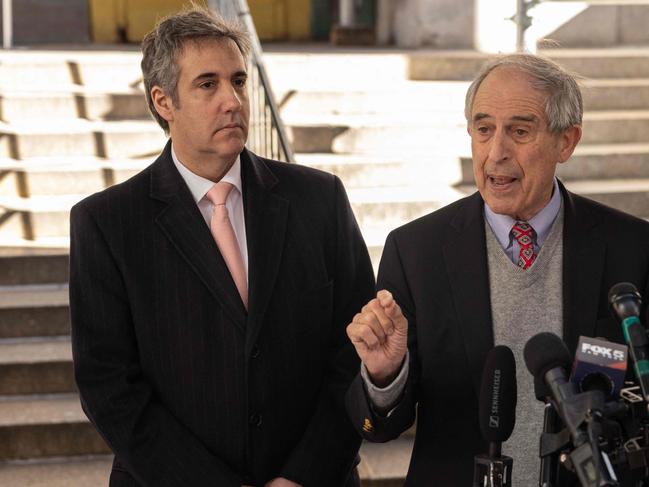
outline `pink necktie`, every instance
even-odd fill
[[[206,196],[213,204],[214,206],[210,224],[211,232],[220,251],[237,288],[246,309],[248,305],[248,294],[246,274],[241,252],[231,223],[225,203],[228,195],[233,186],[229,183],[221,181],[215,184],[208,192]]]

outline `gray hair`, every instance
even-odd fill
[[[151,97],[151,89],[155,86],[159,86],[171,99],[175,106],[179,106],[177,88],[179,73],[178,56],[182,51],[186,42],[207,39],[230,39],[235,42],[244,59],[247,60],[251,47],[250,40],[246,32],[236,24],[225,20],[218,15],[207,9],[195,5],[188,9],[161,19],[152,31],[145,36],[142,42],[143,59],[141,63],[146,99],[150,111],[154,118],[168,135],[169,129],[168,123],[156,110]]]
[[[532,87],[546,93],[545,111],[548,121],[548,127],[551,133],[560,134],[572,126],[582,124],[583,107],[582,96],[575,76],[554,62],[546,58],[536,55],[524,53],[525,54],[513,54],[500,57],[490,62],[484,66],[467,90],[465,101],[465,117],[470,124],[474,99],[481,84],[484,80],[494,69],[502,67],[516,69],[529,75],[532,79]]]

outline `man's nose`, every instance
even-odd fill
[[[242,107],[242,96],[234,86],[230,86],[226,89],[225,98],[223,101],[225,111],[232,112],[240,111]]]
[[[510,152],[511,148],[510,146],[510,142],[503,130],[496,130],[490,142],[489,155],[490,160],[497,162],[506,160],[510,158]]]

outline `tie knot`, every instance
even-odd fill
[[[534,230],[529,223],[522,221],[517,221],[513,226],[511,232],[513,236],[521,246],[526,246],[532,244]]]
[[[206,196],[214,205],[224,205],[226,201],[227,197],[229,193],[234,186],[228,182],[220,181],[213,186],[207,193]]]

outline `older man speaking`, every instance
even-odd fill
[[[582,134],[582,96],[574,78],[553,62],[535,55],[517,54],[496,59],[482,70],[467,91],[465,110],[471,142],[476,193],[393,231],[388,237],[379,269],[377,297],[364,306],[346,330],[364,365],[347,394],[347,409],[359,432],[371,441],[388,441],[412,425],[417,411],[416,439],[406,485],[470,486],[474,454],[486,452],[487,446],[481,438],[478,415],[478,399],[483,363],[493,345],[506,345],[513,349],[517,364],[518,388],[517,423],[504,451],[514,458],[514,486],[532,486],[538,483],[538,441],[542,428],[543,406],[533,395],[533,379],[523,364],[522,349],[529,338],[542,330],[560,334],[573,352],[579,335],[602,336],[621,343],[622,332],[610,315],[606,298],[609,287],[620,281],[629,281],[647,293],[649,262],[649,223],[568,192],[555,176],[556,167],[570,158]]]

